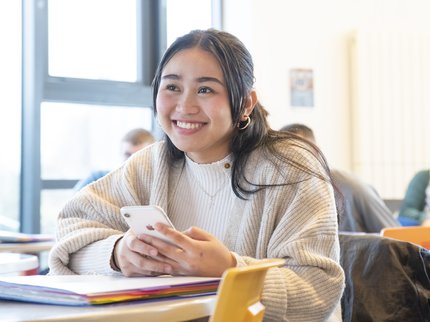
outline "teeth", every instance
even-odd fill
[[[200,123],[192,123],[177,121],[177,126],[181,128],[188,129],[196,129],[201,127],[203,125]]]

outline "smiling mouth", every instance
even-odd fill
[[[203,125],[203,123],[193,123],[180,121],[176,121],[176,125],[181,128],[186,129],[198,129],[202,127]]]

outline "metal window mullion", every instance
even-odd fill
[[[165,1],[142,0],[138,2],[137,11],[138,11],[137,24],[137,52],[138,62],[137,66],[141,70],[137,70],[141,80],[144,85],[151,86],[152,80],[154,76],[157,65],[165,48],[165,41],[166,37],[165,32],[165,20],[164,25],[160,23],[163,19],[163,14],[165,11]]]
[[[151,106],[151,88],[140,83],[136,83],[113,81],[94,80],[58,77],[48,77],[45,84],[44,101],[68,102],[72,103],[104,105],[127,106],[141,106],[139,107]]]
[[[140,69],[141,67],[142,82],[150,87],[155,74],[157,66],[166,48],[167,38],[166,1],[164,0],[157,1],[147,0],[143,0],[139,9],[140,14],[140,18],[138,18],[138,28],[137,35],[142,40],[137,42],[140,47],[140,56],[138,51],[138,56],[141,60]],[[160,126],[159,127],[155,118],[155,114],[153,114],[152,125],[152,133],[157,139],[162,138],[164,134]],[[151,103],[147,106],[153,106],[152,101],[152,90],[150,94]]]
[[[22,116],[21,161],[20,194],[20,231],[27,233],[40,233],[40,198],[41,182],[40,177],[41,169],[40,146],[40,104],[42,99],[44,79],[47,73],[46,59],[47,53],[47,2],[43,0],[34,1],[32,0],[22,0],[23,37],[22,42]]]

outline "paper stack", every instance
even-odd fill
[[[92,275],[64,275],[60,276],[34,275],[28,276],[0,277],[0,299],[4,299],[40,303],[76,306],[96,305],[136,300],[140,300],[169,297],[209,295],[216,293],[220,278],[162,276],[156,277],[135,277]]]

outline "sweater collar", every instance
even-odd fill
[[[199,164],[195,162],[186,156],[185,161],[185,168],[186,176],[191,180],[195,180],[198,185],[210,194],[215,193],[219,190],[220,185],[228,183],[227,179],[230,179],[231,175],[231,170],[232,158],[230,154],[223,159],[209,164]]]

